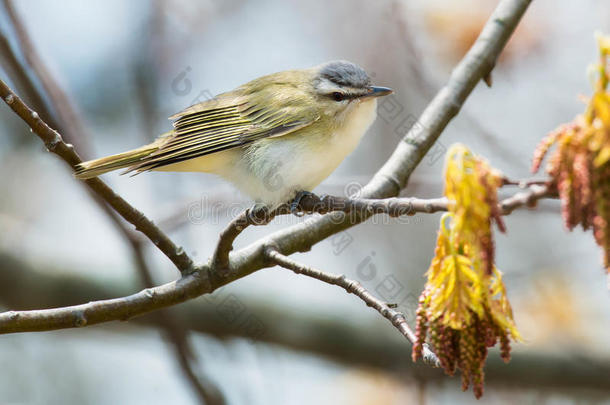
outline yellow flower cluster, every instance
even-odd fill
[[[588,102],[585,112],[575,118],[573,122],[561,126],[543,139],[535,151],[532,172],[538,171],[542,161],[553,144],[557,146],[550,158],[546,169],[558,190],[562,205],[562,215],[566,226],[570,231],[579,224],[586,230],[592,228],[597,244],[602,247],[604,254],[604,266],[610,273],[610,232],[608,228],[610,221],[610,94],[607,89],[610,78],[610,37],[597,36],[600,53],[600,62],[593,67],[596,74],[595,92]]]
[[[502,184],[502,176],[484,160],[476,156],[463,145],[458,144],[452,146],[447,153],[445,176],[445,195],[451,201],[449,212],[442,217],[434,258],[427,273],[428,280],[420,298],[417,314],[417,342],[413,349],[413,361],[420,357],[427,336],[446,372],[452,376],[458,367],[462,373],[462,386],[465,391],[472,382],[475,396],[480,397],[483,392],[483,368],[487,355],[487,349],[500,341],[503,358],[508,361],[510,354],[510,339],[521,339],[512,318],[512,313],[500,272],[494,266],[493,220],[503,232],[504,227],[498,211],[497,190]]]

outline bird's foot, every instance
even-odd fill
[[[311,192],[302,190],[298,192],[294,198],[290,203],[290,212],[294,215],[299,217],[303,216],[307,213],[302,208],[301,204],[305,198],[309,198],[314,200],[317,203],[322,200],[315,194]]]
[[[260,203],[255,203],[252,207],[248,209],[247,215],[250,223],[257,225],[263,225],[267,224],[270,220],[270,211],[268,206],[264,204]]]

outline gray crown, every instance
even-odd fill
[[[320,71],[320,77],[324,78],[340,86],[347,86],[357,88],[365,88],[370,86],[371,82],[370,78],[366,72],[360,67],[350,62],[341,60],[330,62],[323,66]]]

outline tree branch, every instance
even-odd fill
[[[98,178],[84,180],[88,187],[102,198],[127,221],[135,226],[137,230],[146,235],[174,264],[182,273],[194,270],[192,261],[181,248],[177,247],[158,227],[143,214],[128,203]],[[74,150],[73,146],[64,143],[59,133],[51,128],[6,85],[4,81],[0,80],[0,96],[10,108],[28,124],[32,130],[44,143],[48,151],[55,153],[73,168],[82,161]]]
[[[275,216],[298,213],[311,214],[315,213],[319,214],[340,213],[345,214],[352,218],[359,218],[379,214],[385,214],[391,217],[412,216],[418,213],[432,213],[448,211],[450,202],[447,198],[423,199],[411,197],[377,199],[351,198],[325,195],[321,197],[311,194],[303,197],[294,211],[287,205],[280,206],[273,212],[262,210],[255,212],[249,209],[242,212],[239,216],[232,220],[220,234],[218,243],[211,261],[213,268],[219,270],[225,269],[229,264],[229,254],[233,248],[233,242],[248,226],[268,224]],[[558,196],[555,187],[546,180],[533,183],[527,189],[501,201],[498,205],[500,213],[504,215],[510,214],[514,209],[524,206],[531,207],[540,199]],[[505,183],[523,185],[528,183],[523,181],[516,183]]]
[[[404,315],[400,312],[393,309],[386,303],[378,299],[365,289],[358,281],[349,279],[343,274],[337,275],[324,272],[304,265],[290,259],[271,247],[265,249],[265,254],[267,258],[277,265],[293,271],[297,274],[302,274],[342,288],[347,292],[355,295],[367,304],[367,306],[372,307],[391,323],[412,345],[416,343],[417,339],[414,333],[409,326]],[[440,361],[426,343],[424,345],[422,358],[423,362],[434,367],[440,367]]]
[[[451,202],[445,197],[430,199],[423,199],[412,197],[377,199],[348,198],[332,196],[326,196],[319,198],[314,195],[308,195],[302,199],[298,207],[299,212],[324,214],[335,212],[341,212],[346,214],[359,216],[381,214],[385,214],[391,217],[411,216],[417,213],[432,213],[448,211]],[[522,191],[501,201],[498,205],[501,215],[507,215],[516,209],[524,206],[533,207],[538,200],[546,198],[557,198],[556,188],[546,180],[547,184],[541,182],[528,186]],[[281,215],[287,212],[281,211],[275,215]]]
[[[255,206],[252,208],[246,209],[235,218],[221,231],[217,245],[211,259],[212,268],[221,271],[229,266],[229,255],[233,248],[233,243],[238,236],[249,226],[258,226],[268,224],[274,217],[280,213],[290,213],[290,208],[286,205],[282,205],[270,212],[265,206]]]
[[[525,190],[517,193],[512,197],[502,200],[499,205],[500,213],[504,215],[507,215],[517,208],[525,206],[533,208],[538,200],[545,198],[557,198],[557,191],[555,186],[547,184],[543,185],[533,184]]]

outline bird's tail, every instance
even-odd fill
[[[81,179],[89,179],[111,171],[123,168],[127,168],[141,162],[152,153],[158,150],[160,145],[170,133],[163,135],[154,142],[132,150],[109,156],[80,163],[76,166],[75,177]]]
[[[76,166],[75,177],[82,179],[89,179],[114,170],[131,166],[139,162],[150,154],[159,148],[153,144],[149,144],[140,148],[113,155],[80,163]]]

